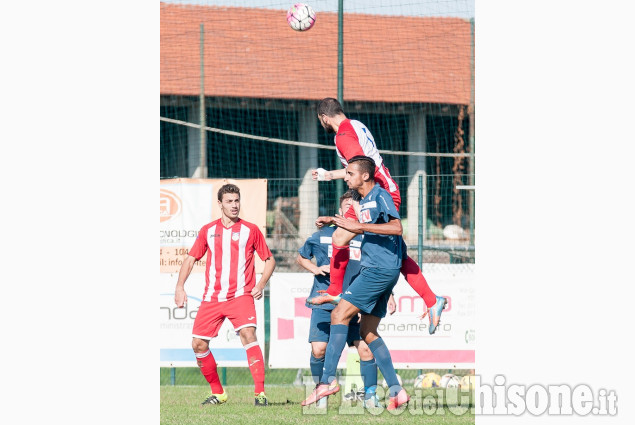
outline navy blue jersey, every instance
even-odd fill
[[[364,237],[362,245],[362,258],[361,265],[364,267],[376,267],[396,269],[401,268],[401,262],[404,255],[403,251],[405,246],[401,235],[383,235],[370,232],[364,232]],[[389,222],[391,218],[401,219],[393,201],[391,195],[377,184],[376,184],[367,195],[360,200],[360,206],[359,221],[362,223],[374,223],[379,224]]]
[[[332,235],[337,227],[335,225],[322,228],[309,237],[298,251],[302,257],[310,260],[315,257],[317,267],[329,265],[332,254]],[[348,287],[353,279],[359,274],[361,258],[361,246],[364,235],[357,235],[350,243],[350,258],[343,281],[343,292]],[[314,281],[309,298],[316,296],[318,290],[326,290],[330,285],[330,275],[325,276],[319,275],[314,276]],[[318,308],[328,310],[332,310],[335,306],[329,303],[318,305],[314,305],[306,303],[305,305],[310,308]]]

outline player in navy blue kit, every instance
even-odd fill
[[[322,228],[309,237],[300,249],[297,259],[298,264],[315,275],[310,297],[317,296],[319,291],[325,291],[330,284],[329,276],[330,260],[332,248],[332,234],[336,229],[335,225]],[[356,347],[360,357],[360,371],[364,385],[364,389],[348,396],[364,401],[366,406],[378,406],[377,398],[375,394],[377,381],[377,367],[372,353],[365,342],[361,339],[358,315],[354,315],[348,324],[347,345]],[[324,364],[326,348],[330,337],[331,311],[336,307],[329,303],[314,305],[307,302],[306,306],[312,309],[309,339],[311,346],[310,369],[317,385],[321,377]],[[362,235],[357,235],[350,243],[350,261],[344,277],[343,288],[347,289],[352,280],[359,274],[360,268]],[[353,202],[354,191],[349,190],[340,197],[340,214],[348,209]],[[323,406],[321,402],[327,399],[321,399],[317,406]],[[315,264],[310,260],[315,257]]]
[[[335,98],[324,98],[317,104],[318,119],[327,133],[335,134],[334,141],[337,155],[345,168],[348,164],[348,159],[357,156],[366,156],[372,158],[375,164],[374,181],[389,193],[398,212],[401,204],[401,197],[399,188],[395,180],[391,176],[379,151],[370,130],[361,122],[347,118],[341,105]],[[447,298],[437,295],[432,291],[422,273],[418,264],[404,252],[401,271],[406,281],[423,299],[426,306],[422,319],[428,314],[429,320],[428,331],[431,335],[435,333],[439,326],[441,314],[447,303]],[[355,235],[340,228],[333,234],[333,254],[331,258],[331,284],[327,291],[316,297],[309,298],[309,302],[313,304],[321,304],[325,302],[337,304],[342,291],[342,281],[349,258],[348,249],[348,241]],[[324,181],[336,179],[344,179],[346,175],[346,169],[328,171],[321,168],[312,171],[313,180]],[[344,212],[344,216],[352,220],[358,220],[357,212],[354,207]],[[321,222],[319,217],[316,223]]]
[[[327,346],[322,376],[314,391],[301,405],[309,405],[324,397],[339,392],[339,387],[335,374],[339,358],[346,343],[350,319],[361,311],[360,335],[372,352],[376,362],[389,387],[389,400],[386,410],[393,410],[408,402],[410,397],[400,385],[388,349],[377,331],[381,318],[385,317],[389,298],[399,276],[405,246],[402,236],[402,227],[399,214],[389,193],[374,182],[375,163],[372,158],[364,156],[355,156],[348,161],[345,180],[350,188],[357,191],[362,197],[360,201],[359,222],[336,216],[333,220],[337,226],[357,234],[363,233],[361,271],[341,297],[340,301],[331,314],[331,333]]]

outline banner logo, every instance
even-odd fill
[[[181,199],[177,195],[170,191],[161,188],[160,193],[160,222],[165,222],[180,214],[182,208],[182,204]]]

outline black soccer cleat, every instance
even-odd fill
[[[222,394],[211,394],[202,404],[201,402],[201,406],[212,405],[222,404],[226,402],[228,398],[228,397],[224,390]]]

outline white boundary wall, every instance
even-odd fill
[[[423,311],[423,301],[401,276],[394,290],[398,310],[380,322],[379,332],[389,349],[396,368],[475,368],[475,342],[474,269],[473,265],[424,264],[424,274],[432,290],[439,295],[447,296],[450,301],[442,316],[441,326],[433,336],[428,333],[428,317],[420,321],[418,317]],[[270,351],[268,361],[270,368],[307,368],[309,364],[310,346],[308,339],[310,320],[310,310],[303,305],[311,287],[314,276],[309,273],[282,273],[273,275],[270,284]],[[346,349],[340,361],[340,367],[345,367]]]

